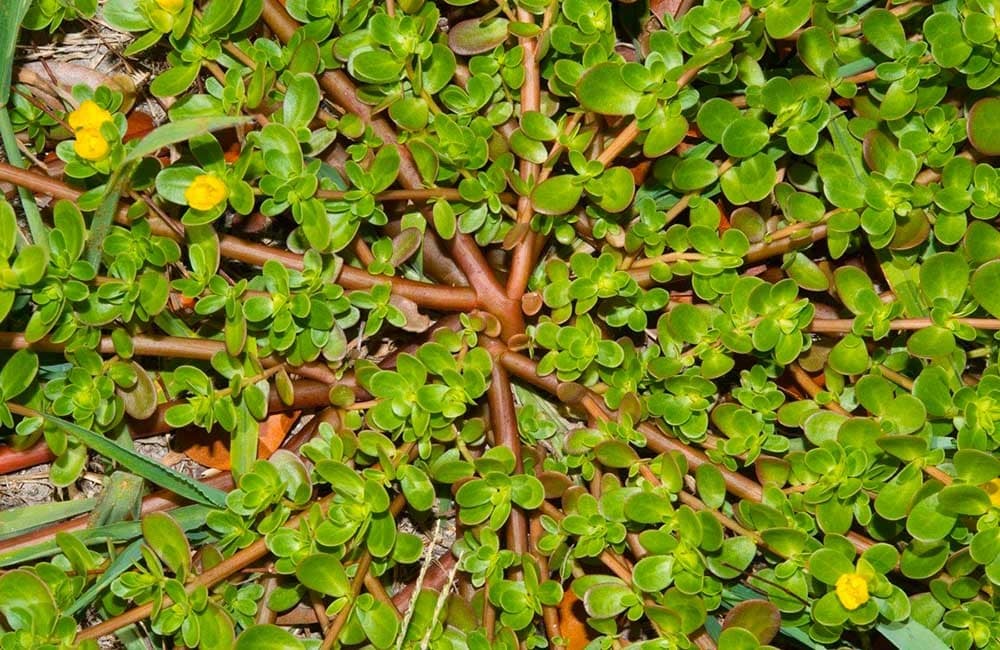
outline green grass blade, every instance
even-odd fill
[[[21,155],[7,108],[13,75],[13,67],[16,45],[21,24],[30,4],[30,0],[0,0],[0,138],[9,163],[22,169],[27,167]],[[33,195],[28,189],[18,187],[18,192],[33,241],[49,252],[47,232]],[[19,246],[25,243],[18,237]]]
[[[33,243],[39,244],[48,253],[48,238],[47,231],[36,203],[34,195],[30,190],[22,187],[17,187],[18,193],[21,203],[32,237]],[[12,165],[24,169],[28,168],[17,145],[16,136],[10,118],[8,109],[5,104],[0,104],[0,137],[8,160]],[[19,238],[18,241],[19,247],[26,243]]]
[[[30,4],[30,0],[3,0],[0,4],[0,105],[6,105],[9,99],[13,64],[17,39],[21,24]]]
[[[69,433],[73,434],[90,449],[116,462],[129,471],[160,487],[168,490],[192,502],[217,507],[224,507],[226,492],[213,488],[124,447],[105,437],[58,417],[43,413],[38,413],[41,417]]]
[[[101,526],[131,519],[137,519],[140,511],[144,485],[144,481],[139,477],[126,472],[114,471],[105,483],[103,492],[97,497],[97,501],[90,519],[90,526]]]
[[[96,582],[76,599],[64,612],[66,616],[71,616],[90,605],[116,578],[127,570],[139,560],[141,553],[142,540],[135,540],[119,553]]]
[[[130,542],[142,535],[140,521],[129,521],[73,532],[73,536],[87,546],[95,546],[100,544]],[[0,567],[8,567],[52,556],[61,552],[54,539],[23,548],[17,549],[0,554]],[[169,512],[187,534],[192,543],[197,543],[206,536],[192,532],[204,526],[208,512],[212,509],[199,505],[180,507]]]
[[[103,249],[103,243],[110,229],[118,209],[121,193],[117,183],[117,175],[115,175],[109,183],[110,190],[104,197],[100,205],[94,214],[91,224],[91,229],[86,248],[86,258],[95,268],[99,268]],[[116,186],[111,188],[112,182]]]
[[[0,540],[6,539],[44,525],[86,513],[93,509],[97,503],[97,498],[87,498],[61,502],[42,503],[9,509],[0,512]]]
[[[905,623],[879,624],[876,629],[897,648],[904,649],[920,648],[922,650],[947,650],[948,646],[936,635],[930,629],[912,619]]]

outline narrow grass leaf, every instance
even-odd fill
[[[89,512],[97,503],[97,498],[89,498],[60,502],[42,503],[8,509],[0,512],[0,540],[7,539],[41,526]]]
[[[21,24],[30,4],[30,0],[4,0],[0,5],[0,105],[6,105],[9,99],[13,65],[16,44]]]
[[[948,646],[928,628],[916,621],[911,619],[905,623],[881,624],[876,629],[897,648],[902,649],[921,648],[921,650],[948,650]]]
[[[116,578],[134,565],[141,557],[142,540],[137,539],[119,553],[95,583],[78,597],[64,612],[66,616],[71,616],[90,605]]]
[[[58,417],[42,413],[43,418],[77,437],[90,449],[118,463],[129,471],[194,503],[220,507],[225,503],[225,492],[205,485],[198,481],[126,448],[105,437]]]
[[[8,161],[13,165],[20,168],[27,168],[17,144],[14,130],[7,107],[13,75],[13,65],[17,40],[22,22],[30,4],[30,0],[1,0],[0,5],[0,136]],[[47,232],[45,228],[33,194],[25,188],[18,186],[18,192],[33,241],[48,252]],[[18,248],[27,244],[23,237],[18,237]]]
[[[79,531],[72,533],[76,538],[87,546],[94,546],[102,544],[129,542],[142,535],[140,521],[128,521]],[[12,566],[58,554],[61,550],[53,538],[24,548],[19,548],[0,554],[0,567]],[[211,509],[201,505],[192,505],[173,509],[170,514],[188,534],[189,539],[196,544],[206,539],[206,535],[193,532],[204,526],[207,515]]]

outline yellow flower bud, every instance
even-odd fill
[[[981,486],[989,496],[991,503],[995,506],[1000,507],[1000,478],[996,478]]]
[[[75,133],[85,129],[99,130],[102,125],[107,122],[111,122],[113,118],[110,112],[101,107],[95,102],[91,100],[86,100],[75,110],[68,115],[68,122],[71,128]]]
[[[158,7],[171,14],[177,14],[183,9],[185,0],[154,0]]]
[[[96,162],[104,159],[109,154],[110,146],[98,128],[81,128],[76,135],[76,140],[74,144],[74,150],[78,156],[86,160]]]
[[[857,609],[869,601],[869,594],[867,580],[857,573],[845,573],[838,578],[835,584],[835,592],[840,602],[847,610],[852,611]]]
[[[192,183],[185,191],[185,198],[189,206],[194,209],[203,211],[213,209],[228,198],[228,189],[223,181],[215,175],[203,174],[196,177]]]

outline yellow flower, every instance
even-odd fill
[[[981,486],[989,496],[991,503],[995,506],[1000,507],[1000,478],[996,478]]]
[[[99,129],[95,128],[81,128],[76,135],[76,140],[74,144],[74,150],[79,157],[89,161],[99,161],[104,159],[108,154],[110,150],[110,146],[101,133]]]
[[[192,183],[185,191],[185,198],[189,206],[194,209],[203,211],[213,209],[228,198],[228,190],[224,182],[214,175],[203,174],[196,177]]]
[[[176,14],[182,10],[184,6],[185,0],[155,0],[155,2],[160,8],[169,13]]]
[[[84,129],[99,130],[104,123],[113,121],[112,115],[108,111],[101,107],[95,102],[91,100],[86,100],[75,110],[68,115],[68,123],[74,132],[78,132]]]
[[[845,573],[838,578],[835,584],[835,592],[840,602],[847,610],[852,611],[857,609],[869,601],[869,594],[867,580],[858,573]]]

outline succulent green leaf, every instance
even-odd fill
[[[622,64],[608,62],[599,64],[591,68],[579,81],[576,86],[576,93],[582,106],[588,110],[607,115],[627,116],[634,115],[643,94],[628,85],[622,75]]]

